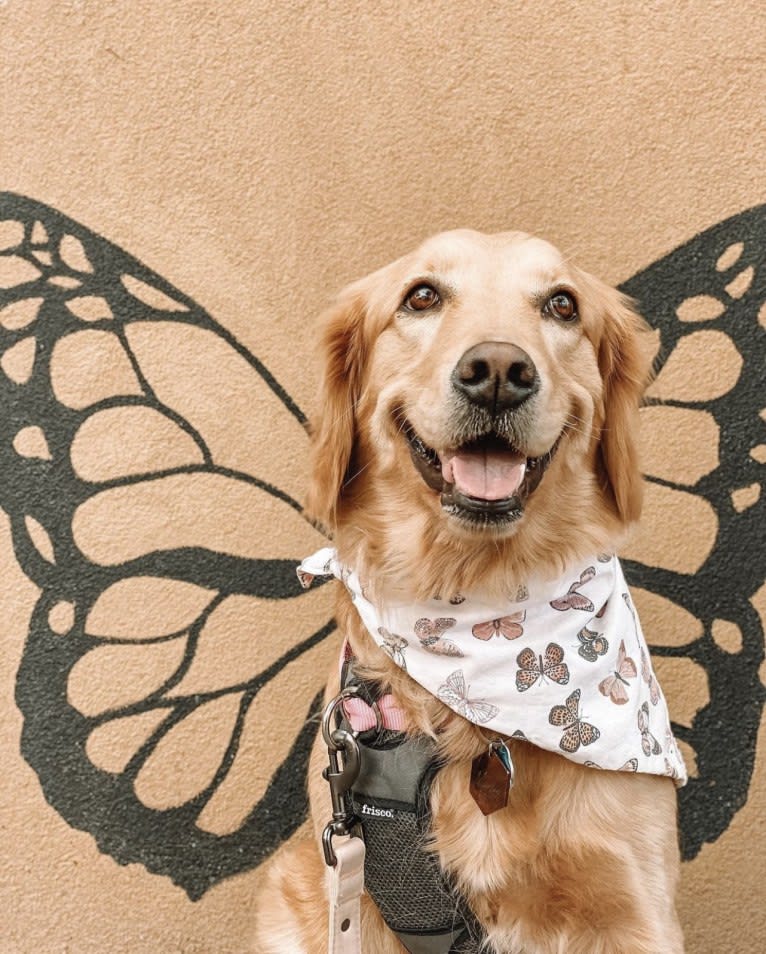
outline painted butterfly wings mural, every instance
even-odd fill
[[[661,682],[680,681],[697,699],[697,708],[672,725],[676,737],[694,761],[688,784],[679,791],[682,852],[685,858],[694,858],[703,844],[719,837],[746,800],[755,760],[757,735],[766,694],[759,672],[764,660],[764,595],[763,532],[764,518],[763,465],[766,461],[766,434],[763,383],[766,360],[766,204],[741,213],[705,231],[623,284],[622,291],[636,299],[659,338],[655,380],[648,392],[648,406],[641,411],[647,489],[641,533],[622,560]]]
[[[230,874],[256,866],[295,830],[305,813],[302,768],[315,731],[318,653],[333,626],[324,597],[304,595],[294,572],[298,558],[325,542],[300,514],[300,467],[275,458],[275,444],[306,445],[303,415],[262,364],[189,298],[110,243],[44,205],[6,193],[0,204],[0,504],[9,518],[17,561],[39,592],[17,681],[17,703],[24,717],[22,754],[37,773],[47,800],[71,825],[93,833],[101,849],[122,863],[137,862],[181,885],[193,899]]]
[[[294,565],[324,542],[300,515],[302,460],[288,449],[305,446],[303,414],[259,360],[194,302],[122,250],[46,205],[5,193],[0,203],[0,504],[9,518],[18,565],[39,591],[17,680],[17,703],[25,720],[21,747],[51,806],[72,826],[91,832],[103,852],[171,878],[196,899],[212,885],[237,872],[255,867],[295,830],[305,813],[303,780],[322,665],[317,664],[331,629],[326,590],[301,591]],[[692,858],[704,842],[716,840],[747,797],[764,694],[757,670],[763,659],[763,627],[751,599],[762,584],[759,529],[762,524],[763,400],[766,215],[763,206],[734,217],[697,237],[625,284],[661,337],[655,395],[663,401],[643,410],[649,433],[674,434],[681,420],[696,439],[684,452],[686,483],[679,483],[676,444],[649,453],[648,535],[624,564],[644,616],[673,624],[646,631],[658,661],[687,665],[704,674],[706,693],[696,711],[674,729],[696,759],[697,772],[679,793],[684,855]],[[488,704],[469,698],[461,670],[456,670],[441,688],[446,702],[482,718],[493,717]],[[578,702],[570,696],[557,714],[569,744],[584,743]],[[523,683],[535,684],[539,669],[565,683],[554,653],[525,660]],[[578,653],[593,661],[606,650],[597,633],[583,630]],[[693,538],[695,563],[674,565],[677,535]],[[580,580],[573,582],[561,611],[581,609]],[[508,620],[504,627],[489,626],[486,637],[516,634],[522,620]],[[406,642],[393,635],[389,650],[403,658]],[[697,360],[699,374],[680,373]],[[721,640],[735,626],[739,639]]]

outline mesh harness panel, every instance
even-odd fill
[[[465,900],[441,868],[435,853],[428,848],[431,820],[429,802],[431,784],[440,767],[433,742],[425,736],[373,729],[358,735],[361,757],[361,771],[351,793],[354,812],[360,818],[366,844],[365,889],[379,909],[386,923],[410,954],[480,954],[486,937]],[[381,693],[376,684],[360,682],[353,673],[353,660],[343,665],[341,687],[356,685],[361,698],[368,702],[377,701]]]

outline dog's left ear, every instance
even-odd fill
[[[602,309],[602,330],[597,349],[597,357],[604,388],[602,420],[597,453],[597,463],[603,487],[611,499],[618,516],[623,523],[632,523],[640,517],[643,494],[643,483],[638,452],[639,424],[638,411],[643,393],[651,377],[653,347],[649,328],[636,310],[632,301],[614,289],[598,282]]]

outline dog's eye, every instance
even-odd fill
[[[407,309],[415,311],[422,311],[431,308],[440,303],[440,296],[434,288],[426,284],[422,284],[417,286],[409,292],[404,301],[404,305]]]
[[[576,320],[578,316],[576,302],[573,296],[567,292],[559,291],[550,297],[547,301],[544,307],[544,311],[553,317],[565,322],[570,322]]]

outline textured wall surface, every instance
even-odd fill
[[[303,822],[302,763],[313,726],[307,719],[335,651],[328,589],[299,594],[291,563],[323,542],[296,508],[306,479],[304,415],[317,407],[313,320],[337,289],[443,228],[524,229],[548,237],[583,266],[636,295],[657,335],[659,372],[642,419],[648,491],[645,518],[625,560],[693,779],[680,795],[684,863],[680,908],[690,954],[761,952],[766,929],[763,858],[766,841],[766,756],[757,747],[764,696],[762,497],[766,288],[765,166],[766,16],[758,0],[581,4],[345,3],[233,3],[4,0],[0,8],[0,316],[0,751],[6,781],[0,789],[0,949],[11,954],[150,954],[249,954],[258,866]]]

